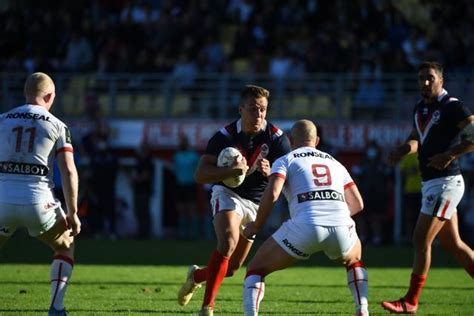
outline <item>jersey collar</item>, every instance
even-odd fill
[[[237,133],[243,132],[242,131],[242,122],[240,117],[236,123]],[[262,125],[261,131],[265,131],[267,126],[267,122],[265,119]]]
[[[437,98],[437,101],[440,102],[448,93],[444,88],[441,93]]]

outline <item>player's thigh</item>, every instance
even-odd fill
[[[15,205],[4,203],[0,203],[0,249],[4,245],[15,232],[19,222],[21,218],[21,211],[22,205]]]
[[[215,231],[218,244],[217,246],[220,252],[224,252],[227,254],[232,253],[237,245],[240,237],[240,229],[241,217],[234,211],[230,210],[226,210],[218,213],[214,216],[213,223]]]
[[[70,236],[70,231],[68,228],[64,211],[59,206],[54,209],[53,218],[49,221],[47,226],[44,231],[34,235],[37,239],[45,243],[49,246],[56,251],[63,250],[69,250],[73,242],[73,237]],[[52,221],[52,224],[49,224],[49,222]]]
[[[65,219],[57,221],[53,227],[44,233],[43,233],[35,237],[39,240],[50,246],[53,250],[58,251],[68,251],[72,249],[73,245],[74,238],[70,234],[70,230],[67,229],[67,225]]]
[[[354,259],[353,255],[354,256],[361,256],[356,247],[359,240],[354,223],[345,225],[328,227],[321,227],[328,231],[328,237],[322,242],[324,251],[328,258],[332,260],[341,260],[345,261]]]
[[[458,225],[458,219],[457,212],[455,212],[452,216],[450,220],[445,222],[438,235],[440,239],[441,243],[445,248],[451,246],[449,245],[454,245],[461,241]]]
[[[440,218],[429,215],[420,212],[414,231],[413,238],[414,245],[418,247],[423,247],[431,245],[434,239],[438,234],[442,228],[446,221],[440,219]]]
[[[240,237],[236,247],[230,259],[229,266],[234,269],[236,269],[240,268],[243,264],[249,253],[253,244],[253,241],[247,239],[242,235],[240,235]]]
[[[275,271],[284,269],[294,264],[297,260],[295,257],[291,256],[277,243],[273,237],[271,237],[266,240],[258,250],[252,259],[247,268],[248,271],[254,271],[261,275],[267,275]]]
[[[335,261],[339,261],[346,266],[349,266],[361,260],[362,258],[362,246],[359,238],[357,240],[353,247],[342,257],[338,260]]]

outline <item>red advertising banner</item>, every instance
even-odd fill
[[[204,149],[209,138],[222,127],[231,121],[174,120],[156,120],[152,121],[136,120],[109,120],[112,145],[118,148],[135,148],[144,140],[157,149],[173,149],[177,147],[180,135],[186,135],[194,148],[201,150]],[[405,122],[322,122],[317,126],[321,129],[323,141],[337,149],[346,150],[361,150],[369,141],[374,140],[383,147],[392,147],[404,141],[409,134],[411,127],[409,123]],[[77,139],[89,131],[92,127],[90,123],[82,120],[76,120],[67,122]],[[289,131],[294,121],[275,121],[276,125],[285,131]]]

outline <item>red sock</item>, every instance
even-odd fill
[[[472,278],[474,278],[474,264],[470,265],[470,266],[466,268],[466,270],[471,277]]]
[[[417,275],[412,273],[411,275],[410,286],[408,291],[406,295],[405,296],[405,300],[409,303],[414,305],[418,305],[418,300],[426,280],[426,275]]]
[[[216,250],[215,250],[212,255],[210,260],[207,266],[207,273],[205,294],[202,306],[209,306],[214,307],[215,299],[219,288],[226,274],[230,257],[226,257],[221,254]]]
[[[205,281],[206,281],[207,277],[207,272],[208,268],[207,267],[203,267],[205,268],[195,270],[193,274],[193,278],[195,283],[201,283]]]

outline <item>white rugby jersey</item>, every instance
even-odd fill
[[[50,202],[53,197],[52,189],[54,185],[52,180],[53,176],[53,163],[55,155],[62,151],[72,151],[71,137],[67,126],[42,106],[25,104],[0,115],[0,203],[23,204],[30,204]]]
[[[350,212],[344,197],[344,190],[354,183],[346,168],[330,155],[315,148],[311,147],[302,147],[294,150],[288,154],[279,158],[273,165],[271,173],[279,177],[285,178],[285,185],[283,191],[289,203],[290,216],[295,222],[312,224],[324,226],[337,226],[351,224]]]

